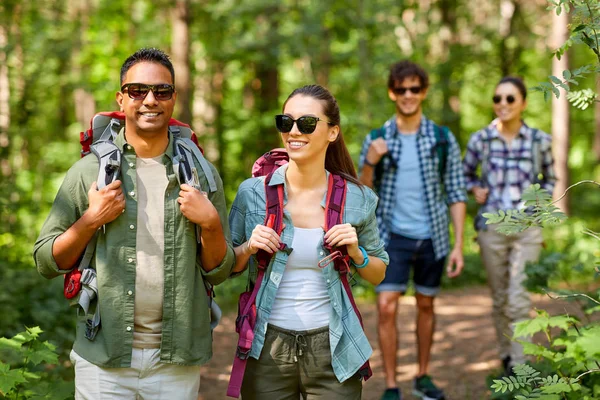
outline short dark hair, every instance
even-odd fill
[[[401,83],[404,79],[416,76],[418,77],[423,88],[428,88],[429,84],[429,78],[427,73],[422,67],[415,63],[411,61],[407,60],[403,60],[394,64],[390,67],[390,71],[388,81],[388,88],[393,89],[397,83]]]
[[[496,86],[497,87],[502,84],[507,83],[509,83],[515,86],[521,94],[523,98],[523,100],[526,100],[527,93],[527,89],[522,78],[514,76],[505,76],[500,80]]]
[[[175,82],[175,75],[174,68],[168,55],[160,49],[154,48],[141,48],[126,59],[121,68],[120,75],[120,82],[122,86],[127,73],[130,68],[136,64],[142,62],[151,62],[160,64],[166,67],[171,74],[173,85]]]

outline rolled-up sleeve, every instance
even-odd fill
[[[451,132],[448,132],[449,147],[446,172],[444,180],[446,195],[448,204],[453,204],[459,202],[467,202],[465,179],[461,155],[459,146],[454,136]]]
[[[209,194],[209,198],[218,213],[227,245],[227,249],[224,257],[220,264],[210,271],[206,271],[202,268],[200,269],[203,276],[207,281],[213,285],[218,285],[228,278],[235,264],[235,255],[233,248],[229,226],[227,218],[227,210],[223,187],[223,183],[215,167],[211,163],[210,166],[217,185],[217,191]],[[201,260],[200,253],[198,253],[197,262],[201,264]]]
[[[34,245],[33,252],[34,259],[38,272],[45,278],[50,279],[67,273],[72,270],[60,269],[57,264],[53,256],[53,245],[55,240],[75,223],[81,215],[82,211],[76,199],[82,195],[76,189],[75,174],[69,171],[66,176],[59,190],[46,220],[43,225],[39,236]]]
[[[388,254],[385,250],[385,243],[381,239],[375,215],[375,211],[377,207],[378,199],[377,195],[368,187],[363,187],[365,198],[364,204],[366,217],[363,224],[360,225],[357,230],[359,245],[364,248],[368,255],[380,258],[387,266],[389,263],[389,258]]]

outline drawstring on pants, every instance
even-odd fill
[[[302,356],[303,354],[303,348],[307,347],[307,343],[306,340],[302,334],[296,334],[294,338],[294,350],[296,354],[294,354],[294,362],[298,362],[298,356]]]

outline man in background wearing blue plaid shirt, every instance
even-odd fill
[[[399,297],[406,292],[411,266],[416,294],[417,311],[418,373],[414,381],[413,394],[425,399],[444,400],[443,392],[433,384],[428,368],[435,324],[434,299],[438,292],[445,264],[449,278],[459,276],[463,267],[463,229],[466,210],[466,193],[459,146],[451,132],[437,126],[422,114],[422,103],[426,97],[429,83],[427,73],[418,65],[409,61],[401,61],[391,67],[388,83],[388,95],[395,105],[396,113],[379,129],[372,132],[364,139],[359,164],[361,182],[378,191],[380,202],[376,213],[380,231],[390,258],[384,281],[376,288],[378,295],[378,331],[387,389],[382,396],[382,400],[400,400],[401,394],[396,382],[396,356],[398,341],[396,321]],[[450,251],[448,208],[450,212],[455,235],[454,248]]]

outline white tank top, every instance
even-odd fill
[[[319,255],[319,245],[323,239],[324,233],[321,228],[307,229],[294,227],[294,237],[291,246],[293,250],[288,259],[285,270],[278,288],[271,311],[269,323],[281,328],[299,331],[320,328],[329,325],[329,319],[331,308],[325,280],[322,270],[318,267]]]

